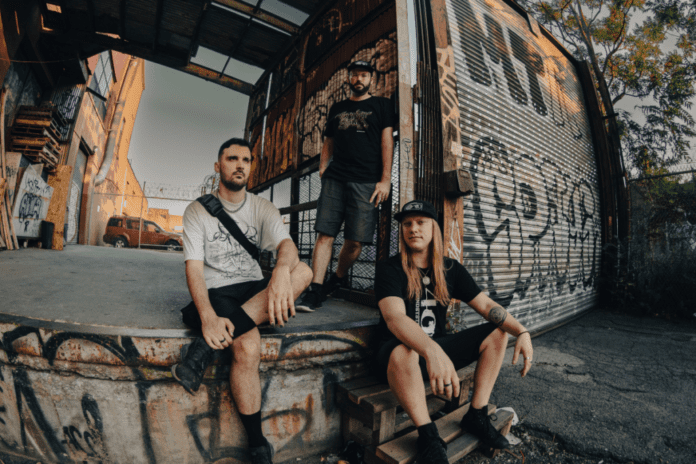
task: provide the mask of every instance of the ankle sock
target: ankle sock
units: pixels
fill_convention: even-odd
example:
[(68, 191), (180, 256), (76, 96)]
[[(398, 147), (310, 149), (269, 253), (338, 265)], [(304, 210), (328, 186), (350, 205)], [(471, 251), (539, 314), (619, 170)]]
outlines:
[(435, 423), (431, 421), (431, 423), (426, 424), (419, 427), (417, 429), (419, 437), (418, 438), (419, 441), (434, 438), (436, 437), (439, 438), (439, 432)]
[(251, 415), (239, 414), (242, 423), (246, 431), (248, 437), (249, 447), (252, 448), (265, 445), (266, 441), (263, 435), (261, 425), (261, 412), (259, 411)]
[(309, 289), (311, 291), (316, 293), (321, 294), (323, 289), (323, 284), (315, 283), (311, 283)]

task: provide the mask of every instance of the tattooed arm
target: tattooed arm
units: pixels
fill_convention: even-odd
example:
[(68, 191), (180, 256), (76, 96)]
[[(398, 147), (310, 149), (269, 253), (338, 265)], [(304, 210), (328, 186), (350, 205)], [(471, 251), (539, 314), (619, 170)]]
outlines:
[(499, 329), (516, 337), (517, 339), (513, 356), (512, 365), (516, 364), (520, 353), (522, 353), (524, 360), (524, 366), (521, 372), (523, 378), (531, 367), (531, 362), (533, 354), (533, 350), (531, 342), (531, 337), (523, 325), (498, 304), (481, 291), (473, 300), (468, 303), (471, 307), (483, 317), (492, 323), (496, 325)]

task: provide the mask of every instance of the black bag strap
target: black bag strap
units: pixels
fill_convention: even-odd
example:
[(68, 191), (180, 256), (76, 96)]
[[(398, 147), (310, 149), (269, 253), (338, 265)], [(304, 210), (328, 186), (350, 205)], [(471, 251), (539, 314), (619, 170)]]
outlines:
[(260, 258), (260, 254), (258, 248), (250, 242), (233, 219), (225, 212), (222, 204), (218, 198), (211, 194), (207, 194), (195, 200), (203, 205), (207, 212), (218, 219), (223, 225), (237, 241), (249, 254), (255, 261), (259, 262)]

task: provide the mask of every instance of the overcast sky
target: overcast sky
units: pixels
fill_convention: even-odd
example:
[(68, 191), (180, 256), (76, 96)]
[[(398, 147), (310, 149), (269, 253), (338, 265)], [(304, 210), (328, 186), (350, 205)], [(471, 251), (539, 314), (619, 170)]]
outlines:
[(225, 140), (235, 136), (242, 136), (247, 112), (248, 97), (238, 92), (184, 73), (146, 61), (145, 70), (146, 85), (141, 100), (128, 154), (139, 182), (160, 183), (185, 186), (201, 184), (206, 176), (213, 173), (213, 167), (219, 147)]

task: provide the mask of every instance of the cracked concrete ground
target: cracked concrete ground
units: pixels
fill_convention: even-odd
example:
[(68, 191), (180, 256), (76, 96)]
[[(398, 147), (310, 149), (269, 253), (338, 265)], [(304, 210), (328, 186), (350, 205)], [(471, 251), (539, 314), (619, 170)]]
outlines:
[(534, 338), (534, 365), (527, 377), (521, 379), (517, 368), (511, 366), (512, 350), (509, 351), (491, 400), (496, 405), (513, 407), (521, 419), (520, 431), (552, 438), (565, 450), (584, 457), (610, 459), (616, 462), (690, 464), (696, 463), (696, 362), (696, 321), (677, 323), (600, 311), (594, 311), (567, 325)]

